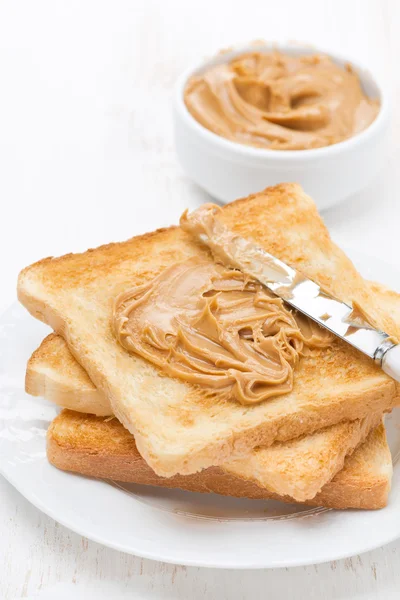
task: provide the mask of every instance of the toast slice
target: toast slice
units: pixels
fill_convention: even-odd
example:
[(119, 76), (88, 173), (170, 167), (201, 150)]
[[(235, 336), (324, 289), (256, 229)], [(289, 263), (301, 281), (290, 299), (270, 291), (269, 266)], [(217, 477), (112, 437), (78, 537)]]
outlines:
[[(209, 466), (221, 465), (229, 460), (243, 458), (256, 446), (267, 446), (276, 441), (285, 441), (342, 421), (363, 418), (369, 414), (388, 411), (398, 403), (395, 383), (370, 360), (340, 341), (317, 357), (304, 357), (296, 370), (293, 390), (289, 394), (249, 407), (234, 401), (215, 399), (200, 388), (161, 375), (154, 366), (137, 356), (126, 352), (117, 342), (111, 328), (112, 305), (115, 297), (127, 288), (146, 282), (170, 265), (193, 256), (203, 256), (205, 260), (212, 260), (209, 253), (177, 226), (78, 254), (46, 259), (24, 269), (20, 274), (18, 286), (19, 299), (34, 316), (46, 322), (65, 338), (71, 351), (95, 385), (109, 399), (114, 414), (134, 436), (140, 453), (158, 475), (191, 474)], [(374, 323), (394, 336), (398, 336), (398, 328), (389, 315), (377, 307), (367, 286), (352, 264), (332, 241), (311, 199), (296, 184), (283, 184), (230, 204), (223, 209), (223, 219), (227, 225), (245, 237), (253, 238), (258, 244), (319, 282), (327, 291), (348, 302), (353, 300), (362, 306)]]
[(64, 339), (59, 335), (52, 333), (45, 338), (29, 359), (27, 366), (25, 381), (25, 390), (29, 395), (42, 397), (62, 407), (79, 412), (93, 414), (97, 416), (109, 416), (113, 414), (109, 399), (96, 388), (85, 371), (75, 359), (71, 353)]
[[(325, 484), (331, 480), (342, 467), (346, 457), (362, 442), (377, 422), (377, 416), (372, 416), (361, 421), (345, 422), (326, 428), (311, 435), (285, 443), (276, 443), (269, 448), (255, 449), (244, 459), (221, 465), (222, 470), (245, 480), (252, 480), (259, 486), (280, 495), (289, 495), (297, 501), (304, 501), (315, 496)], [(105, 397), (97, 390), (85, 371), (72, 356), (64, 339), (54, 334), (49, 334), (28, 361), (26, 376), (26, 391), (31, 395), (43, 397), (71, 410), (103, 416), (112, 415), (111, 406)], [(400, 322), (400, 294), (374, 282), (366, 282), (381, 309), (387, 311), (396, 322)]]
[[(33, 396), (43, 397), (64, 408), (79, 412), (93, 414), (97, 416), (109, 416), (113, 414), (109, 399), (96, 388), (87, 373), (75, 359), (71, 353), (65, 340), (59, 335), (52, 333), (47, 336), (33, 353), (27, 364), (25, 387), (27, 393)], [(400, 323), (400, 294), (377, 282), (365, 281), (371, 294), (382, 311), (388, 313), (396, 323)]]
[[(48, 429), (47, 440), (47, 455), (50, 462), (59, 469), (94, 477), (119, 481), (181, 489), (196, 492), (212, 492), (223, 495), (256, 499), (276, 499), (293, 503), (293, 497), (275, 494), (251, 481), (226, 472), (218, 467), (211, 467), (199, 473), (186, 476), (176, 475), (170, 478), (163, 478), (156, 475), (137, 450), (134, 438), (115, 418), (111, 420), (67, 410), (63, 410), (53, 421)], [(304, 504), (342, 509), (349, 508), (378, 509), (386, 505), (390, 488), (392, 469), (391, 456), (387, 444), (384, 426), (381, 424), (368, 435), (365, 442), (357, 448), (353, 454), (345, 460), (344, 467), (314, 498), (306, 500)], [(291, 457), (296, 462), (297, 454)]]
[[(245, 458), (223, 463), (220, 469), (246, 480), (250, 480), (276, 494), (290, 496), (298, 501), (304, 501), (315, 496), (320, 490), (343, 466), (344, 461), (377, 425), (381, 420), (381, 414), (372, 414), (362, 419), (342, 422), (298, 439), (274, 444), (269, 447), (256, 448)], [(104, 396), (98, 392), (85, 371), (72, 356), (64, 339), (54, 334), (50, 334), (33, 354), (28, 362), (26, 376), (26, 391), (33, 395), (41, 396), (62, 406), (76, 411), (103, 416), (111, 415), (113, 411)]]

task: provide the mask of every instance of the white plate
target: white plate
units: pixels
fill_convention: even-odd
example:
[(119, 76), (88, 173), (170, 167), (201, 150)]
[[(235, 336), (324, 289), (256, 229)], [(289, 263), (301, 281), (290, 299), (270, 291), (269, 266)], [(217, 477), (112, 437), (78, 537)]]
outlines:
[[(378, 511), (338, 511), (308, 508), (271, 501), (242, 500), (141, 486), (112, 483), (65, 473), (49, 465), (45, 456), (45, 432), (49, 422), (57, 414), (57, 409), (45, 400), (31, 398), (23, 390), (26, 361), (48, 331), (46, 327), (33, 319), (19, 305), (14, 305), (0, 319), (0, 468), (3, 475), (35, 506), (70, 529), (107, 546), (143, 557), (180, 564), (224, 568), (256, 568), (297, 566), (339, 559), (369, 550), (400, 537), (400, 465), (395, 465), (392, 491), (388, 508)], [(395, 289), (400, 287), (400, 273), (393, 267), (379, 261), (349, 252), (364, 276), (384, 282)], [(400, 450), (400, 410), (387, 417), (390, 444), (395, 462)]]

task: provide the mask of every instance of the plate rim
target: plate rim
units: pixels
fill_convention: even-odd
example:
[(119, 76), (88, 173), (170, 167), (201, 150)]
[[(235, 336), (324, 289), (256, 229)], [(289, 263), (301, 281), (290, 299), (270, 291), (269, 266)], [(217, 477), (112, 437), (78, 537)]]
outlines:
[[(39, 510), (69, 530), (105, 547), (141, 558), (177, 565), (192, 567), (218, 569), (241, 570), (278, 569), (317, 565), (345, 559), (366, 553), (395, 541), (400, 537), (400, 526), (398, 531), (389, 537), (385, 536), (380, 540), (376, 540), (367, 545), (361, 543), (359, 548), (352, 546), (349, 550), (334, 554), (330, 557), (282, 560), (275, 563), (269, 559), (268, 564), (245, 564), (226, 562), (212, 563), (198, 559), (190, 559), (184, 558), (178, 559), (160, 554), (126, 546), (97, 535), (71, 523), (66, 519), (55, 514), (55, 512), (44, 505), (36, 495), (22, 490), (20, 486), (0, 468), (0, 474), (26, 499)], [(77, 474), (63, 472), (68, 476), (85, 478)], [(94, 480), (94, 481), (106, 484), (105, 480)]]

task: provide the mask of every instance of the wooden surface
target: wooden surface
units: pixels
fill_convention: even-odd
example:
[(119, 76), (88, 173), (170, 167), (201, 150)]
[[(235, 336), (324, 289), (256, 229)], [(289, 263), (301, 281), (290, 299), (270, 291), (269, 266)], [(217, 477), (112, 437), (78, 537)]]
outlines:
[[(400, 4), (396, 0), (294, 1), (158, 1), (20, 1), (4, 0), (0, 4), (0, 158), (2, 167), (0, 179), (0, 244), (2, 275), (0, 282), (0, 311), (13, 301), (17, 271), (25, 265), (44, 256), (79, 250), (174, 222), (186, 206), (195, 206), (207, 196), (187, 179), (175, 159), (171, 127), (170, 100), (173, 83), (179, 73), (191, 63), (235, 42), (257, 39), (305, 40), (360, 60), (381, 72), (391, 84), (394, 101), (392, 149), (386, 168), (369, 189), (323, 215), (337, 242), (394, 262), (399, 262), (400, 182), (399, 158), (400, 110), (399, 32)], [(107, 549), (72, 533), (39, 512), (0, 477), (0, 598), (65, 598), (222, 599), (270, 598), (289, 599), (383, 599), (400, 598), (400, 541), (359, 557), (314, 567), (252, 572), (233, 572), (179, 567), (143, 560)]]

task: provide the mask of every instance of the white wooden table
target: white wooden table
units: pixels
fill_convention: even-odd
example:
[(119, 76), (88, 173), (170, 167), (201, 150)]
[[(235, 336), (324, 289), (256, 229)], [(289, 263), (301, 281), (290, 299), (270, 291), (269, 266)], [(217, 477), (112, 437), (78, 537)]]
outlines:
[[(400, 52), (400, 4), (394, 0), (324, 0), (268, 0), (137, 1), (36, 0), (0, 2), (0, 254), (1, 258), (0, 311), (13, 301), (16, 277), (20, 268), (44, 256), (80, 250), (175, 222), (184, 208), (198, 205), (206, 195), (187, 179), (176, 162), (171, 131), (170, 94), (175, 77), (192, 62), (234, 42), (261, 39), (304, 40), (349, 55), (381, 70), (393, 83), (394, 108), (392, 150), (385, 170), (369, 189), (325, 214), (326, 221), (337, 242), (392, 261), (399, 261), (400, 245), (400, 146), (400, 72), (397, 64)], [(252, 572), (234, 572), (178, 567), (140, 559), (109, 550), (68, 531), (38, 511), (0, 477), (0, 598), (170, 598), (176, 599), (219, 598), (341, 599), (400, 598), (400, 541), (360, 557), (314, 567)]]

